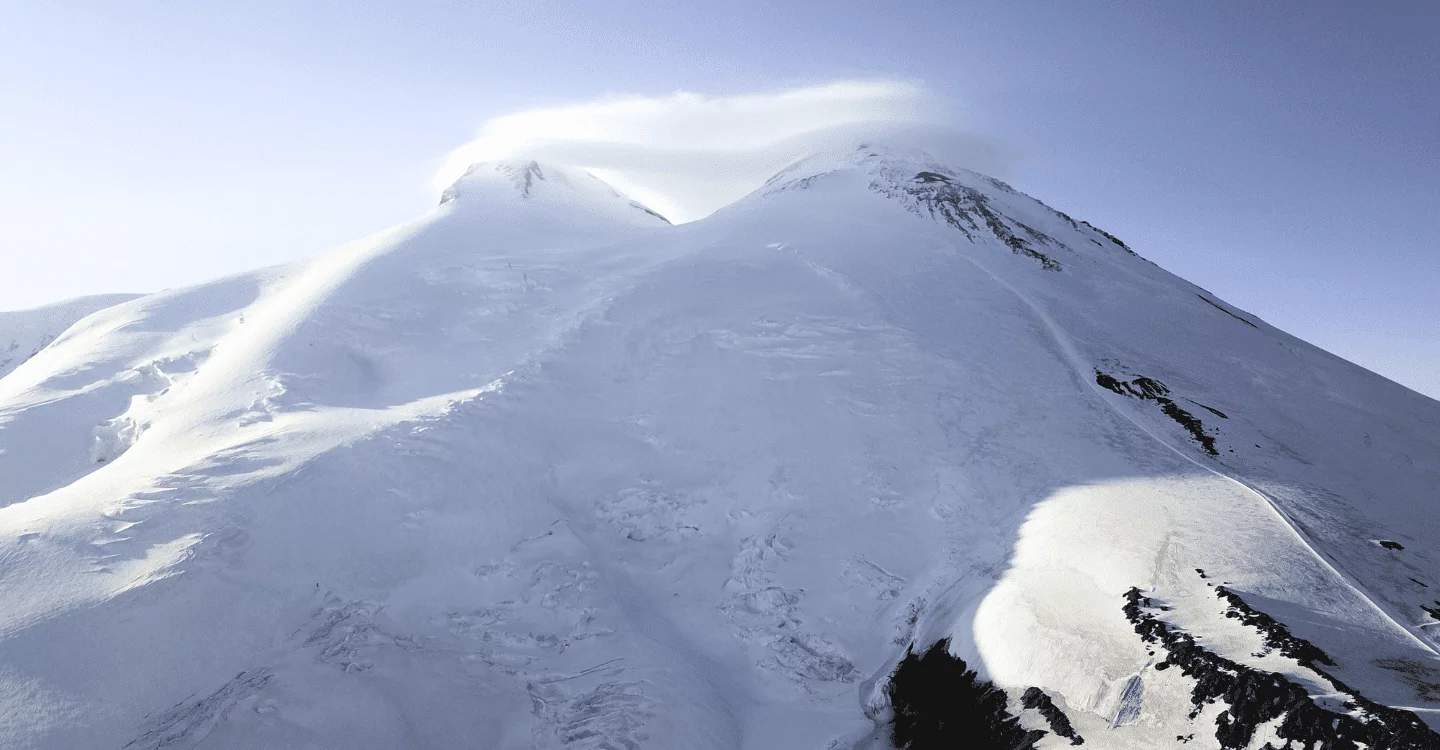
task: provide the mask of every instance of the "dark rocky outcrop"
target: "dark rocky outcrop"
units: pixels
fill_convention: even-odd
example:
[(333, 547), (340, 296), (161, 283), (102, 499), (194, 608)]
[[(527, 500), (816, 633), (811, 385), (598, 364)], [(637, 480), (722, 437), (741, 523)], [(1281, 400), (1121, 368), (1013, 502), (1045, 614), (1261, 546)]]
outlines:
[(1223, 419), (1228, 419), (1228, 416), (1219, 410), (1199, 402), (1192, 399), (1186, 398), (1186, 400), (1210, 412)]
[[(1192, 694), (1192, 719), (1207, 705), (1221, 701), (1227, 708), (1217, 717), (1215, 735), (1222, 748), (1233, 750), (1249, 747), (1258, 726), (1279, 720), (1276, 734), (1285, 744), (1266, 743), (1261, 750), (1358, 750), (1361, 746), (1374, 750), (1440, 750), (1440, 737), (1411, 712), (1380, 705), (1364, 697), (1314, 666), (1309, 666), (1349, 697), (1359, 716), (1326, 710), (1317, 705), (1302, 686), (1277, 673), (1267, 673), (1225, 658), (1201, 646), (1193, 636), (1158, 618), (1155, 604), (1136, 587), (1126, 593), (1123, 613), (1143, 640), (1163, 647), (1169, 663), (1197, 681)], [(1272, 632), (1278, 648), (1299, 654), (1311, 664), (1331, 662), (1321, 649), (1292, 635), (1282, 624), (1245, 604), (1238, 596), (1219, 587), (1216, 592), (1232, 606), (1227, 612), (1260, 629), (1270, 644)]]
[(1019, 725), (1018, 718), (1009, 713), (1006, 692), (987, 681), (980, 680), (964, 661), (948, 653), (949, 641), (944, 638), (920, 655), (910, 650), (891, 676), (885, 690), (893, 708), (892, 745), (903, 750), (950, 750), (960, 747), (976, 750), (1028, 750), (1045, 732), (1037, 730), (1027, 730)]
[(1266, 647), (1278, 651), (1283, 655), (1293, 659), (1303, 666), (1318, 671), (1317, 665), (1335, 666), (1333, 660), (1320, 649), (1307, 641), (1292, 635), (1287, 627), (1269, 615), (1252, 608), (1238, 595), (1222, 585), (1215, 589), (1216, 595), (1229, 605), (1224, 613), (1226, 617), (1240, 620), (1242, 624), (1258, 630), (1264, 637)]
[(1039, 688), (1032, 686), (1022, 695), (1021, 703), (1024, 708), (1037, 710), (1047, 721), (1053, 733), (1059, 736), (1070, 740), (1072, 745), (1084, 744), (1084, 740), (1074, 729), (1065, 713), (1055, 704), (1049, 695)]
[(1100, 234), (1131, 255), (1136, 255), (1136, 253), (1122, 241), (1110, 233), (1091, 224), (1087, 221), (1083, 221), (1079, 222), (1086, 227)]
[(1215, 438), (1205, 432), (1203, 423), (1191, 413), (1178, 406), (1169, 396), (1170, 391), (1162, 382), (1146, 377), (1140, 376), (1128, 381), (1123, 381), (1096, 369), (1096, 384), (1120, 395), (1154, 402), (1159, 405), (1163, 413), (1186, 429), (1209, 455), (1218, 455), (1215, 445)]
[[(921, 171), (915, 175), (912, 185), (905, 187), (905, 192), (933, 217), (943, 221), (959, 230), (973, 241), (976, 233), (982, 231), (982, 227), (1016, 253), (1039, 261), (1045, 270), (1060, 271), (1062, 265), (1038, 249), (1035, 244), (1055, 244), (1054, 240), (1038, 230), (1016, 222), (1013, 230), (1005, 218), (989, 207), (989, 197), (979, 190), (959, 183), (947, 175), (931, 171)], [(1016, 229), (1029, 236), (1028, 240), (1017, 233)]]

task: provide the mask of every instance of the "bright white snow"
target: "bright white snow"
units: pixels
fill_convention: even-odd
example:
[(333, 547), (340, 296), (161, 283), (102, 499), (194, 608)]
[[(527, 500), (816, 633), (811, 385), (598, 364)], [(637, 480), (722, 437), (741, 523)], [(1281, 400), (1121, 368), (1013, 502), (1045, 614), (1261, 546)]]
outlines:
[(132, 299), (138, 295), (113, 294), (84, 297), (29, 310), (0, 312), (0, 378), (15, 369), (47, 346), (76, 321), (98, 310)]
[[(1435, 720), (1440, 694), (1432, 601), (1440, 597), (1440, 405), (1280, 332), (1134, 255), (1104, 234), (989, 179), (898, 150), (868, 146), (816, 155), (708, 219), (675, 227), (584, 173), (519, 161), (477, 165), (419, 221), (297, 264), (124, 302), (85, 317), (0, 383), (0, 746), (50, 748), (804, 748), (885, 747), (883, 682), (906, 651), (951, 636), (955, 653), (1007, 689), (1045, 688), (1092, 747), (1214, 746), (1215, 706), (1191, 721), (1188, 677), (1164, 670), (1121, 614), (1122, 593), (1136, 585), (1173, 608), (1165, 616), (1231, 659), (1288, 675), (1320, 695), (1329, 685), (1222, 612), (1209, 584), (1222, 582), (1336, 658), (1335, 674), (1370, 698)], [(1119, 395), (1096, 384), (1096, 370), (1124, 379), (1151, 377), (1216, 440), (1213, 456), (1154, 401)]]

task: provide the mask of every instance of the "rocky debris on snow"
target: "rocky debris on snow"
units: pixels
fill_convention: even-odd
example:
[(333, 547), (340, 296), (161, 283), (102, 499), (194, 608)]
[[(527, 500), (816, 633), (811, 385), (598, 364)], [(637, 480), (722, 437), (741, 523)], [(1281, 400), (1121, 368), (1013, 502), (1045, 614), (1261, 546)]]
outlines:
[(1226, 414), (1215, 408), (1186, 397), (1186, 400), (1210, 412), (1223, 419), (1229, 419)]
[(1264, 636), (1266, 648), (1279, 651), (1282, 655), (1294, 659), (1303, 666), (1315, 670), (1317, 664), (1334, 666), (1334, 661), (1320, 649), (1307, 641), (1292, 635), (1287, 627), (1271, 616), (1250, 606), (1237, 594), (1222, 585), (1215, 588), (1216, 595), (1228, 604), (1225, 614), (1226, 618), (1237, 619), (1243, 624), (1259, 631)]
[[(1348, 696), (1359, 716), (1329, 711), (1316, 704), (1305, 688), (1279, 673), (1268, 673), (1229, 660), (1200, 645), (1194, 636), (1162, 620), (1153, 601), (1135, 587), (1125, 594), (1124, 615), (1144, 641), (1164, 647), (1169, 663), (1197, 681), (1192, 694), (1192, 720), (1207, 705), (1220, 701), (1228, 707), (1217, 717), (1215, 736), (1224, 750), (1238, 750), (1249, 747), (1259, 726), (1278, 721), (1275, 733), (1285, 744), (1264, 743), (1262, 750), (1291, 750), (1323, 748), (1339, 750), (1380, 749), (1440, 750), (1440, 737), (1411, 712), (1380, 705), (1363, 697), (1324, 672), (1306, 664)], [(1251, 608), (1233, 594), (1223, 595), (1241, 621), (1257, 626), (1270, 642), (1272, 632), (1283, 654), (1287, 648), (1315, 661), (1330, 659), (1316, 647), (1292, 635), (1281, 624)]]
[[(1035, 244), (1054, 245), (1055, 241), (1044, 233), (1017, 221), (1013, 227), (989, 205), (990, 198), (975, 188), (962, 184), (951, 176), (935, 171), (921, 171), (915, 174), (911, 184), (904, 186), (903, 193), (914, 201), (906, 206), (916, 213), (925, 213), (956, 228), (973, 241), (977, 232), (987, 231), (1016, 253), (1039, 261), (1046, 270), (1061, 271), (1061, 264), (1036, 248)], [(876, 183), (871, 188), (888, 193), (887, 186)], [(1017, 230), (1030, 238), (1022, 237)]]
[(1070, 740), (1072, 745), (1079, 745), (1084, 744), (1084, 739), (1074, 729), (1065, 713), (1056, 705), (1051, 697), (1038, 687), (1032, 686), (1021, 696), (1021, 704), (1027, 709), (1035, 709), (1045, 718), (1054, 733), (1059, 736)]
[(1152, 401), (1160, 405), (1161, 409), (1166, 415), (1186, 429), (1209, 455), (1218, 455), (1215, 445), (1215, 438), (1205, 432), (1203, 423), (1191, 413), (1178, 406), (1169, 396), (1170, 390), (1161, 382), (1144, 376), (1140, 376), (1128, 381), (1122, 381), (1098, 369), (1095, 371), (1097, 384), (1119, 395)]
[(1100, 234), (1131, 255), (1139, 255), (1117, 237), (1104, 230), (1097, 227), (1087, 221), (1081, 220), (1080, 224)]

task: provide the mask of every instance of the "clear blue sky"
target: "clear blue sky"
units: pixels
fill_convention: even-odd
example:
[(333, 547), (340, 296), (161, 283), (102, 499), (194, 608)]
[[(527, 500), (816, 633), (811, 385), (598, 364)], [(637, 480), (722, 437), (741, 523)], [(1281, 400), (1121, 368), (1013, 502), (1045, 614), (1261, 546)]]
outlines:
[(970, 124), (1024, 155), (1011, 181), (1049, 204), (1108, 229), (1157, 262), (1283, 328), (1433, 396), (1440, 395), (1440, 4), (1432, 2), (1161, 3), (951, 2), (638, 3), (248, 2), (5, 3), (0, 15), (0, 310), (24, 307), (79, 294), (172, 286), (303, 256), (415, 216), (436, 201), (429, 179), (444, 156), (491, 116), (615, 93), (732, 95), (858, 77), (897, 78), (961, 102)]

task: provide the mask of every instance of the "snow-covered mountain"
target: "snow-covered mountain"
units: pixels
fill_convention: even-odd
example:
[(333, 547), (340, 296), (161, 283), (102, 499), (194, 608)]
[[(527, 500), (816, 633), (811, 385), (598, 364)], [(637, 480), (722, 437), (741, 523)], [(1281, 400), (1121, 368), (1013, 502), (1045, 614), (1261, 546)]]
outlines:
[(85, 317), (0, 382), (0, 744), (8, 748), (870, 748), (991, 747), (1440, 748), (1440, 564), (1440, 404), (1287, 335), (1141, 258), (1115, 238), (990, 179), (901, 149), (870, 144), (804, 159), (750, 196), (704, 220), (676, 227), (582, 172), (524, 162), (476, 165), (425, 218), (301, 263), (123, 302)]
[(70, 326), (82, 318), (101, 309), (135, 298), (132, 293), (88, 296), (29, 310), (0, 312), (0, 378), (8, 373), (47, 346)]

